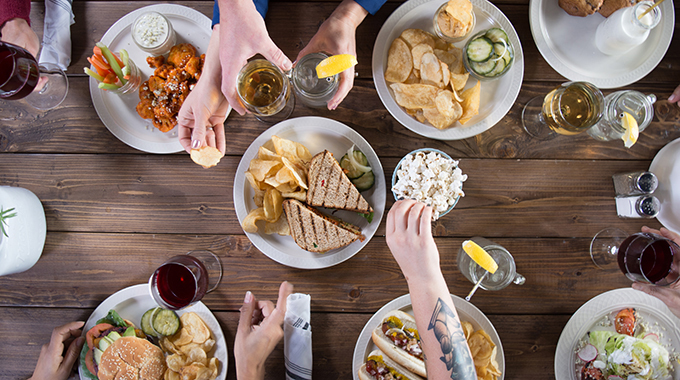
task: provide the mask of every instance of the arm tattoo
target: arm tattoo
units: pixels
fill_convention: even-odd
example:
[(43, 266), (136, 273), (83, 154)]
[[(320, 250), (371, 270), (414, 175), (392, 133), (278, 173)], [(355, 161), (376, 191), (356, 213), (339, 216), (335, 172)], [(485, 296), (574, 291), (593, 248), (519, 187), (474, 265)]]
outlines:
[[(459, 321), (449, 306), (439, 298), (436, 305), (427, 330), (434, 330), (434, 335), (439, 342), (442, 350), (443, 356), (439, 358), (446, 364), (447, 370), (452, 370), (451, 379), (456, 380), (476, 380), (477, 378), (473, 360), (466, 346), (467, 343)], [(453, 329), (452, 333), (449, 327)]]

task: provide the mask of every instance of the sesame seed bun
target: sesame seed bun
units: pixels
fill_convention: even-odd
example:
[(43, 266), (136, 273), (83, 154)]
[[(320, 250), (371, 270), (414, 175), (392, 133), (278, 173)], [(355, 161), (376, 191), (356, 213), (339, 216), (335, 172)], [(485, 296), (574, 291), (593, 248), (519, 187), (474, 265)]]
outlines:
[(165, 358), (161, 349), (144, 339), (133, 337), (122, 337), (113, 342), (104, 352), (102, 355), (98, 370), (97, 377), (101, 380), (122, 380), (127, 379), (152, 380), (159, 380), (163, 378), (166, 369)]

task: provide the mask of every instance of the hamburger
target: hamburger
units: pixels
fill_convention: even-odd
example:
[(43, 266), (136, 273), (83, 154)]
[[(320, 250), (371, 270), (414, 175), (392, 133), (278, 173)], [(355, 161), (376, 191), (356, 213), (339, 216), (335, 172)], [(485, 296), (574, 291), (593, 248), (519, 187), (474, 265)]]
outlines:
[(86, 343), (81, 354), (81, 361), (84, 366), (83, 370), (86, 376), (92, 379), (105, 380), (129, 379), (152, 380), (159, 380), (163, 378), (166, 368), (164, 353), (160, 348), (152, 343), (149, 337), (141, 330), (136, 328), (130, 321), (124, 320), (112, 309), (108, 315), (97, 322), (86, 334)]

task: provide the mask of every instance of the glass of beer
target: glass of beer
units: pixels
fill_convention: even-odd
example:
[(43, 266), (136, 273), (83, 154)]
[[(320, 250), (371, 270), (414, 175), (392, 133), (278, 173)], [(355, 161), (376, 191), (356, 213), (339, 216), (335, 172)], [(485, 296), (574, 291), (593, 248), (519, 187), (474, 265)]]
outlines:
[(543, 140), (554, 138), (557, 134), (568, 135), (574, 135), (584, 132), (599, 122), (603, 114), (604, 102), (604, 96), (598, 88), (588, 82), (567, 82), (554, 89), (544, 97), (535, 97), (528, 102), (522, 111), (522, 122), (524, 130), (532, 137)]
[(201, 300), (204, 295), (215, 289), (221, 280), (222, 274), (222, 267), (218, 257), (210, 251), (202, 250), (189, 252), (185, 255), (174, 256), (163, 263), (152, 275), (149, 280), (149, 287), (151, 295), (159, 306), (173, 310), (178, 310), (189, 306)]
[(237, 91), (241, 104), (259, 120), (268, 123), (276, 123), (284, 120), (289, 117), (295, 106), (295, 98), (291, 93), (291, 85), (288, 76), (271, 62), (263, 59), (256, 59), (247, 63), (240, 71), (237, 78)]
[(640, 232), (626, 237), (623, 231), (613, 228), (608, 228), (597, 233), (591, 243), (591, 257), (596, 266), (602, 269), (618, 267), (624, 275), (632, 281), (644, 282), (661, 286), (671, 285), (680, 279), (680, 274), (677, 261), (680, 260), (680, 246), (671, 240), (657, 234)]

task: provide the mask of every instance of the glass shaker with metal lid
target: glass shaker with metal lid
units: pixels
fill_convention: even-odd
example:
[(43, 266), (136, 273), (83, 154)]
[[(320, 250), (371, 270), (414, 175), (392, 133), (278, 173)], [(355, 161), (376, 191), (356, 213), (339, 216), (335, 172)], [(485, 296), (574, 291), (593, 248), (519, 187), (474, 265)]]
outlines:
[(658, 178), (653, 173), (645, 171), (640, 172), (620, 173), (612, 176), (617, 196), (626, 196), (635, 195), (650, 194), (654, 192), (658, 186)]
[(644, 195), (642, 196), (616, 197), (616, 203), (617, 213), (620, 218), (653, 218), (657, 216), (660, 210), (661, 205), (659, 200), (652, 195)]

